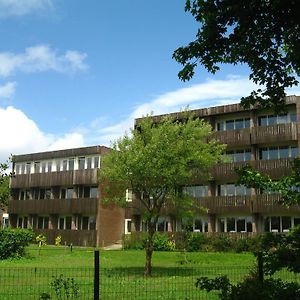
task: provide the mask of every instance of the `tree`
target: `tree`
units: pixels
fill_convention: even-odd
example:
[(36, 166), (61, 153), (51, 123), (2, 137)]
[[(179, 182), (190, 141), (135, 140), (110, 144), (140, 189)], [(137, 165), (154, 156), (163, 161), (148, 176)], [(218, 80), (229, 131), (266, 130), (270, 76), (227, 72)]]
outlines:
[(266, 87), (252, 92), (250, 96), (243, 97), (241, 103), (246, 108), (255, 104), (263, 108), (273, 108), (278, 112), (284, 110), (285, 98), (285, 89), (298, 84), (297, 78), (300, 74), (300, 3), (296, 0), (250, 0), (246, 1), (224, 0), (186, 0), (185, 10), (190, 12), (199, 23), (200, 28), (196, 35), (196, 39), (188, 44), (188, 46), (178, 48), (173, 54), (173, 58), (184, 66), (178, 75), (181, 80), (189, 80), (193, 77), (196, 66), (200, 64), (213, 74), (220, 69), (220, 65), (227, 63), (234, 64), (243, 63), (248, 64), (251, 70), (249, 78), (255, 83)]
[(186, 114), (186, 119), (180, 122), (169, 117), (162, 118), (159, 122), (154, 123), (153, 118), (148, 116), (142, 119), (136, 128), (131, 131), (131, 136), (126, 135), (113, 143), (113, 149), (107, 156), (103, 157), (100, 170), (100, 180), (105, 183), (105, 199), (122, 205), (126, 205), (125, 196), (125, 190), (130, 189), (134, 193), (136, 201), (142, 208), (143, 219), (148, 227), (147, 240), (145, 248), (146, 253), (145, 276), (151, 275), (151, 262), (153, 250), (153, 237), (156, 230), (156, 225), (164, 207), (173, 207), (179, 210), (187, 212), (192, 210), (194, 205), (190, 198), (182, 194), (182, 187), (189, 184), (194, 180), (209, 178), (209, 170), (213, 165), (222, 160), (224, 147), (213, 140), (207, 143), (207, 139), (211, 132), (211, 126), (203, 121)]
[(281, 195), (280, 203), (284, 205), (289, 206), (297, 204), (300, 204), (300, 159), (298, 158), (293, 160), (292, 172), (290, 176), (285, 176), (277, 180), (273, 180), (267, 175), (261, 175), (258, 171), (247, 165), (239, 169), (235, 169), (239, 177), (237, 184), (240, 184), (258, 189), (262, 192), (270, 192), (277, 193)]
[(9, 166), (8, 163), (0, 163), (0, 209), (2, 209), (6, 207), (7, 206), (10, 193), (9, 186), (9, 181), (10, 173), (9, 175), (8, 170)]

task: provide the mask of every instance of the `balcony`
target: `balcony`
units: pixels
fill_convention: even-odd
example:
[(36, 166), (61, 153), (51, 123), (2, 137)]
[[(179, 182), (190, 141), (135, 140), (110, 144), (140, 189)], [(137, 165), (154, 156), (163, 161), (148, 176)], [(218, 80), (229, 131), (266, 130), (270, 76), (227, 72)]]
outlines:
[(220, 181), (224, 181), (228, 182), (237, 180), (238, 178), (235, 172), (235, 168), (239, 168), (248, 164), (263, 174), (267, 174), (271, 175), (274, 179), (289, 175), (291, 174), (291, 170), (293, 158), (281, 158), (283, 159), (265, 160), (247, 161), (243, 162), (227, 163), (222, 163), (215, 166), (212, 171), (212, 175), (215, 180)]
[(16, 175), (11, 178), (11, 188), (19, 188), (40, 187), (63, 186), (70, 186), (82, 184), (98, 184), (97, 169), (88, 169), (86, 170), (65, 171), (57, 172), (42, 173), (28, 174)]
[(288, 123), (284, 124), (280, 124), (268, 126), (256, 127), (251, 128), (251, 143), (254, 144), (265, 144), (277, 142), (279, 140), (283, 142), (288, 141), (296, 141), (297, 139), (297, 124), (295, 123)]
[(32, 200), (13, 200), (9, 201), (8, 209), (9, 213), (14, 214), (76, 214), (91, 214), (93, 215), (97, 213), (98, 198), (80, 198), (78, 199), (54, 199)]
[(239, 146), (250, 145), (250, 128), (246, 128), (242, 129), (235, 130), (221, 131), (216, 131), (211, 135), (211, 139), (215, 139), (219, 141), (219, 142), (223, 144), (227, 144), (229, 147), (232, 146)]
[(197, 199), (199, 204), (204, 208), (208, 209), (208, 213), (243, 213), (247, 214), (251, 213), (252, 209), (252, 203), (251, 196), (214, 196), (216, 197), (211, 197), (201, 198)]

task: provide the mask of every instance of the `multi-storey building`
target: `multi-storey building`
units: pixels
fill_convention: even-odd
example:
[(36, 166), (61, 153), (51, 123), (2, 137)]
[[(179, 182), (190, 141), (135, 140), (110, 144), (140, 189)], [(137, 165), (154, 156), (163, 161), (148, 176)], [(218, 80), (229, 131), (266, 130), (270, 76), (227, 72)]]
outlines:
[[(203, 207), (207, 209), (207, 213), (199, 210), (198, 214), (192, 222), (191, 229), (198, 232), (262, 232), (266, 231), (281, 232), (288, 231), (291, 227), (300, 223), (300, 206), (284, 207), (278, 204), (279, 196), (275, 194), (264, 194), (257, 190), (235, 185), (237, 178), (235, 168), (248, 164), (263, 173), (268, 174), (274, 179), (290, 174), (293, 159), (298, 156), (300, 143), (300, 97), (290, 96), (286, 98), (286, 112), (276, 116), (272, 111), (254, 109), (244, 109), (238, 104), (227, 105), (194, 110), (194, 114), (210, 123), (214, 131), (211, 137), (227, 145), (227, 155), (231, 158), (231, 162), (218, 164), (211, 171), (212, 179), (206, 182), (198, 181), (184, 188), (185, 192), (193, 196)], [(143, 230), (143, 224), (138, 204), (133, 201), (126, 213), (126, 225), (133, 231)], [(158, 220), (157, 229), (161, 231), (173, 231), (182, 229), (183, 220), (177, 220), (166, 214)], [(179, 121), (182, 117), (181, 113), (169, 114)], [(154, 116), (154, 121), (158, 121), (162, 116)], [(140, 121), (136, 119), (136, 124)]]
[(101, 202), (103, 192), (100, 187), (98, 176), (98, 170), (100, 166), (101, 157), (110, 151), (108, 147), (97, 146), (29, 154), (12, 156), (14, 175), (11, 179), (11, 199), (8, 207), (10, 227), (31, 228), (37, 233), (42, 233), (46, 236), (49, 243), (54, 243), (55, 237), (61, 236), (64, 243), (76, 245), (101, 246), (113, 243), (121, 239), (124, 227), (124, 210), (113, 205), (106, 205)]

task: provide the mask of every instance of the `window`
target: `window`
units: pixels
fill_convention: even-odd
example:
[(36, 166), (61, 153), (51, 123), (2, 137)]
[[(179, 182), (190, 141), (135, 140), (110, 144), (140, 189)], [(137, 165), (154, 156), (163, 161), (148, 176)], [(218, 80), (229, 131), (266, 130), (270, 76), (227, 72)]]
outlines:
[(87, 169), (91, 169), (92, 167), (92, 157), (88, 157), (87, 160)]
[(39, 216), (38, 219), (37, 225), (38, 229), (48, 229), (49, 227), (49, 217), (47, 216)]
[(196, 186), (188, 186), (183, 188), (183, 193), (184, 193), (195, 198), (204, 197), (208, 196), (208, 186), (200, 185)]
[(38, 188), (34, 188), (33, 191), (33, 199), (38, 200), (39, 199), (40, 189)]
[(59, 217), (58, 222), (58, 228), (61, 230), (71, 230), (72, 228), (72, 217), (70, 216), (65, 216), (63, 217)]
[(21, 166), (21, 174), (25, 174), (25, 170), (26, 166), (25, 168), (25, 163), (22, 163)]
[(208, 221), (205, 219), (201, 217), (195, 217), (193, 227), (193, 231), (198, 232), (207, 232), (208, 230)]
[(98, 198), (98, 187), (91, 187), (90, 190), (90, 198)]
[(40, 173), (40, 162), (35, 162), (34, 165), (34, 173)]
[(268, 126), (279, 124), (284, 124), (297, 122), (297, 118), (296, 113), (292, 112), (290, 112), (286, 114), (276, 115), (267, 115), (259, 116), (258, 118), (258, 122), (259, 126)]
[(29, 189), (25, 189), (27, 190), (20, 190), (19, 193), (19, 200), (27, 200), (31, 198), (31, 193)]
[(221, 184), (223, 185), (218, 185), (218, 195), (221, 196), (231, 196), (246, 195), (250, 195), (251, 193), (251, 189), (246, 187), (243, 185), (235, 186), (235, 184)]
[(31, 164), (32, 163), (28, 162), (26, 164), (26, 174), (30, 174), (31, 172)]
[(70, 171), (74, 170), (74, 158), (70, 158), (68, 162), (68, 170), (70, 170)]
[(51, 189), (45, 188), (41, 188), (40, 191), (39, 195), (39, 199), (50, 199), (52, 198), (52, 194)]
[(43, 161), (41, 164), (41, 173), (45, 173), (46, 172), (46, 168), (47, 164), (46, 161)]
[(78, 161), (79, 165), (78, 166), (79, 170), (81, 170), (85, 169), (85, 157), (79, 157)]
[(61, 160), (56, 160), (56, 171), (60, 171), (61, 169)]
[(240, 150), (236, 150), (228, 151), (225, 153), (228, 155), (232, 162), (248, 161), (251, 160), (251, 149), (244, 149)]
[(24, 229), (28, 228), (28, 217), (26, 216), (20, 216), (19, 218), (18, 216), (17, 223), (17, 227), (20, 228), (26, 228)]
[(72, 199), (73, 197), (74, 189), (72, 188), (67, 188), (66, 193), (66, 198), (68, 199)]
[[(269, 217), (265, 217), (264, 222), (265, 231), (270, 232), (288, 232), (289, 230), (292, 226), (292, 218), (289, 216), (267, 216)], [(297, 218), (293, 218), (294, 224), (294, 226), (296, 226), (295, 219)]]
[(218, 231), (223, 232), (252, 232), (252, 217), (250, 216), (242, 216), (240, 217), (227, 217), (219, 218), (218, 221), (218, 227), (219, 225)]
[(166, 218), (162, 217), (159, 217), (157, 223), (157, 231), (162, 232), (166, 231), (167, 233), (168, 229), (168, 220), (167, 222)]
[(60, 191), (60, 198), (62, 199), (66, 199), (67, 191), (66, 193), (66, 188), (61, 188)]
[(94, 158), (94, 168), (99, 168), (99, 157), (97, 156), (95, 157)]
[(298, 147), (294, 146), (279, 146), (274, 147), (270, 147), (260, 148), (259, 151), (259, 159), (262, 160), (276, 159), (280, 158), (297, 157), (298, 155)]
[(233, 119), (221, 121), (220, 120), (217, 124), (217, 131), (234, 130), (236, 130), (246, 128), (250, 128), (250, 118), (240, 118), (238, 119)]
[(62, 169), (63, 171), (67, 171), (68, 161), (69, 160), (64, 159), (62, 162)]

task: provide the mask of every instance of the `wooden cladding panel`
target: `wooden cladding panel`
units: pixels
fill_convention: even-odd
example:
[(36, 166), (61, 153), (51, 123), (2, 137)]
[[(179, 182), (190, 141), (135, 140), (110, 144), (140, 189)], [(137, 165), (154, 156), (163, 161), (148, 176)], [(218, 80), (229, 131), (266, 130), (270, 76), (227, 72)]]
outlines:
[(98, 184), (97, 169), (89, 169), (87, 170), (63, 171), (59, 172), (39, 173), (33, 174), (29, 174), (17, 175), (11, 178), (11, 188), (19, 188), (40, 187), (63, 186), (70, 186), (82, 184)]
[(33, 229), (37, 236), (39, 234), (43, 234), (46, 236), (48, 245), (49, 244), (53, 244), (55, 243), (55, 239), (58, 235), (62, 237), (62, 244), (67, 243), (65, 244), (70, 245), (72, 242), (72, 245), (79, 246), (96, 246), (96, 241), (97, 231), (95, 230), (67, 230), (49, 229), (47, 230)]
[(251, 143), (254, 144), (264, 144), (272, 142), (277, 142), (279, 138), (281, 142), (282, 141), (296, 141), (297, 139), (297, 124), (295, 123), (290, 123), (286, 124), (280, 124), (269, 126), (255, 127), (251, 128)]
[(219, 141), (222, 144), (226, 144), (229, 146), (237, 146), (250, 145), (250, 130), (249, 128), (245, 128), (243, 129), (236, 130), (220, 131), (216, 131), (211, 135), (211, 139), (215, 139)]
[(246, 165), (251, 165), (255, 169), (262, 173), (271, 175), (274, 179), (291, 174), (291, 170), (293, 158), (283, 158), (282, 159), (266, 160), (247, 161), (243, 162), (229, 163), (222, 163), (215, 166), (212, 171), (212, 175), (215, 180), (220, 181), (227, 181), (237, 180), (237, 176), (235, 172), (235, 168), (239, 168)]
[(32, 200), (13, 200), (9, 201), (9, 205), (8, 212), (15, 214), (76, 214), (96, 214), (97, 210), (98, 198), (80, 198), (78, 199), (54, 199)]

